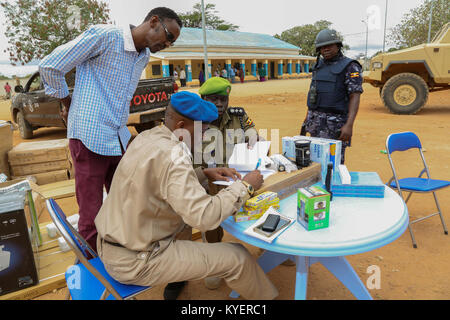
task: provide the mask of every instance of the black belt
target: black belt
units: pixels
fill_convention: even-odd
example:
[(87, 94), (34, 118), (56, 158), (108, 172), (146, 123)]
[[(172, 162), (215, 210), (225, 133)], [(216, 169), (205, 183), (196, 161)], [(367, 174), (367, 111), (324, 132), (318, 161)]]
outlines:
[(343, 115), (347, 115), (349, 113), (346, 111), (340, 110), (332, 108), (323, 108), (319, 107), (315, 109), (310, 109), (311, 111), (315, 111), (319, 112), (335, 114)]
[(124, 248), (125, 248), (124, 246), (118, 243), (111, 242), (107, 240), (103, 239), (104, 242), (109, 244), (113, 246)]

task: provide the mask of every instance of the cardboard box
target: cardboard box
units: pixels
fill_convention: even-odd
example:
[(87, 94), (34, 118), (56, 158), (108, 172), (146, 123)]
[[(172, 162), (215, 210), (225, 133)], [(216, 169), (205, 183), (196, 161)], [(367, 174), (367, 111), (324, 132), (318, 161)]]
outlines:
[(10, 170), (8, 162), (8, 152), (12, 149), (13, 145), (13, 139), (12, 141), (13, 133), (13, 129), (10, 123), (7, 122), (0, 119), (0, 173), (4, 173), (6, 176), (10, 177)]
[(295, 141), (296, 139), (292, 137), (283, 137), (282, 140), (282, 155), (284, 156), (291, 161), (295, 163), (296, 161), (295, 145)]
[(4, 205), (0, 210), (0, 295), (24, 289), (38, 284), (38, 277), (36, 265), (36, 257), (37, 250), (33, 251), (25, 215), (25, 210), (22, 204), (22, 209), (18, 208), (4, 209), (9, 207)]
[(316, 163), (311, 163), (311, 165), (302, 169), (288, 173), (286, 172), (278, 172), (266, 178), (261, 188), (255, 192), (255, 196), (267, 191), (271, 191), (277, 193), (280, 200), (284, 199), (297, 192), (297, 189), (309, 186), (321, 181), (321, 168), (320, 164)]
[(328, 156), (327, 163), (330, 162), (333, 164), (333, 168), (337, 168), (341, 163), (341, 159), (342, 141), (338, 140), (328, 139), (315, 137), (303, 136), (294, 136), (295, 139), (307, 140), (311, 141), (311, 145), (318, 143), (326, 143), (328, 147), (327, 146), (328, 152)]
[(8, 152), (8, 159), (11, 166), (16, 166), (49, 162), (51, 162), (69, 159), (68, 139), (56, 139), (58, 140), (53, 140), (29, 142), (24, 142), (17, 145)]
[(277, 194), (273, 192), (264, 192), (246, 201), (245, 205), (240, 211), (236, 213), (234, 217), (236, 222), (246, 221), (259, 219), (270, 207), (274, 207), (277, 211), (280, 208), (279, 203), (279, 199)]
[(28, 288), (0, 296), (0, 302), (3, 300), (30, 300), (48, 293), (52, 292), (53, 290), (63, 288), (67, 286), (65, 279), (65, 272), (70, 266), (74, 264), (75, 259), (75, 255), (72, 251), (66, 252), (61, 252), (58, 242), (47, 235), (45, 226), (48, 222), (39, 225), (43, 232), (43, 245), (39, 249), (37, 254), (39, 263), (38, 270), (39, 284)]
[[(56, 182), (61, 181), (68, 180), (70, 175), (69, 172), (71, 170), (63, 169), (64, 170), (59, 170), (55, 171), (40, 173), (33, 174), (30, 176), (36, 178), (36, 184), (38, 185), (42, 185)], [(24, 177), (17, 177), (13, 176), (12, 178), (15, 179), (26, 178), (26, 176)]]
[(36, 184), (31, 181), (27, 179), (22, 179), (9, 180), (0, 184), (0, 198), (8, 189), (10, 193), (13, 190), (17, 190), (17, 184), (21, 185), (22, 182), (26, 181), (31, 189), (25, 196), (25, 202), (24, 207), (27, 225), (29, 226), (30, 230), (30, 234), (32, 238), (32, 244), (33, 248), (40, 246), (42, 243), (41, 233), (40, 232), (38, 218), (41, 214), (44, 209), (45, 205), (43, 200), (39, 193), (35, 192), (39, 188)]
[(342, 184), (341, 178), (339, 173), (334, 172), (331, 189), (333, 196), (350, 197), (382, 198), (384, 198), (385, 188), (386, 187), (376, 172), (350, 172), (350, 184)]
[(241, 210), (243, 211), (238, 211), (234, 216), (235, 223), (236, 222), (241, 222), (255, 220), (259, 219), (263, 214), (262, 210), (261, 208), (259, 213), (249, 214), (248, 212)]
[(42, 173), (65, 169), (68, 170), (71, 168), (71, 164), (69, 160), (65, 159), (66, 160), (60, 160), (48, 162), (38, 163), (23, 165), (11, 165), (11, 172), (13, 176), (25, 176), (32, 175), (38, 173)]
[(312, 187), (301, 188), (298, 190), (297, 215), (297, 221), (308, 231), (326, 228), (329, 226), (330, 198), (330, 194), (322, 188), (318, 186), (310, 186)]
[(325, 183), (326, 176), (327, 170), (327, 166), (329, 162), (333, 163), (333, 167), (337, 169), (340, 164), (341, 160), (341, 155), (342, 143), (340, 140), (336, 140), (321, 138), (305, 136), (296, 136), (292, 137), (282, 137), (282, 151), (284, 156), (290, 160), (295, 163), (296, 159), (295, 146), (295, 141), (300, 140), (306, 140), (311, 141), (310, 150), (310, 155), (311, 161), (321, 164), (322, 183)]

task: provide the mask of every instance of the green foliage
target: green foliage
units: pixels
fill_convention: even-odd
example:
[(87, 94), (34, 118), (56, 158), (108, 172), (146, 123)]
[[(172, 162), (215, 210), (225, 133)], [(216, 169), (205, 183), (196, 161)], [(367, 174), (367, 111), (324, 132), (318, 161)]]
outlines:
[[(300, 53), (301, 55), (316, 56), (315, 39), (317, 35), (321, 30), (329, 28), (332, 24), (332, 22), (325, 20), (321, 20), (312, 24), (308, 24), (294, 27), (290, 29), (283, 31), (280, 36), (277, 34), (273, 37), (280, 39), (284, 41), (292, 44), (301, 48)], [(344, 49), (349, 49), (348, 45), (344, 45)], [(341, 34), (337, 32), (340, 38), (343, 38)]]
[[(397, 49), (401, 47), (406, 48), (426, 43), (428, 39), (429, 19), (430, 10), (432, 1), (428, 0), (425, 0), (423, 4), (405, 14), (399, 24), (394, 27), (388, 35), (388, 43), (395, 46)], [(434, 0), (432, 19), (431, 38), (432, 40), (434, 36), (444, 24), (450, 21), (450, 0)]]
[(380, 50), (376, 52), (369, 58), (369, 60), (373, 58), (379, 54), (382, 54), (383, 52), (384, 51)]
[(9, 59), (13, 65), (20, 64), (25, 64), (35, 59), (40, 59), (51, 52), (57, 47), (73, 39), (93, 24), (109, 23), (109, 9), (106, 3), (102, 1), (91, 0), (16, 0), (14, 1), (0, 1), (2, 7), (6, 18), (5, 24), (6, 28), (6, 35), (9, 45), (5, 52), (9, 53)]
[[(235, 31), (239, 29), (239, 26), (226, 22), (217, 15), (216, 4), (205, 4), (205, 25), (207, 29), (220, 30), (224, 30)], [(178, 13), (179, 16), (183, 23), (183, 27), (202, 28), (202, 20), (201, 3), (196, 3), (193, 7), (193, 11), (189, 11), (184, 13)]]

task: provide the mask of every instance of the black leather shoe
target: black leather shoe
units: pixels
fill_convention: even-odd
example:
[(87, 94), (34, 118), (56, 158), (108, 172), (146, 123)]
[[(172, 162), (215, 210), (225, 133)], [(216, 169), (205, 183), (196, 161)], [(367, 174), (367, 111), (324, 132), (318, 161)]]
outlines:
[(186, 281), (181, 281), (183, 282), (178, 282), (170, 283), (165, 287), (164, 292), (164, 300), (176, 300), (184, 287), (186, 283)]

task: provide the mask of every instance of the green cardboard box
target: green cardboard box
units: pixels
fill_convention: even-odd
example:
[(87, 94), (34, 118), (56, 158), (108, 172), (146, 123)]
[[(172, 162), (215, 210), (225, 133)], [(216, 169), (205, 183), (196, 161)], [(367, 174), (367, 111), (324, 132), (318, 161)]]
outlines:
[(329, 226), (330, 197), (330, 194), (325, 190), (318, 186), (309, 186), (311, 187), (300, 188), (297, 192), (298, 197), (297, 214), (297, 221), (309, 231), (325, 228)]

